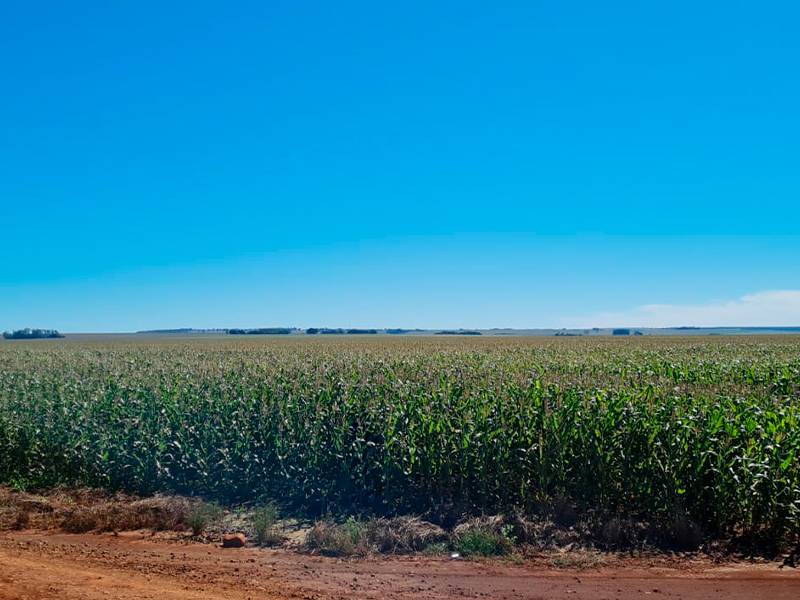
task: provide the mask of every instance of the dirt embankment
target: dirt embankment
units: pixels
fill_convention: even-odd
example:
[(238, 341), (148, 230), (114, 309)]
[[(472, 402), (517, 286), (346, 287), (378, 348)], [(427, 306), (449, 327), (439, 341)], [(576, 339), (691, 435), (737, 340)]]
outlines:
[(552, 557), (517, 565), (472, 562), (439, 558), (381, 558), (357, 561), (346, 561), (285, 551), (250, 548), (223, 549), (216, 545), (194, 543), (178, 535), (137, 532), (114, 534), (69, 534), (25, 531), (0, 533), (0, 600), (201, 599), (400, 599), (485, 598), (502, 599), (609, 599), (656, 598), (797, 599), (800, 588), (800, 573), (792, 568), (779, 569), (777, 563), (715, 565), (700, 560), (658, 561), (610, 557), (591, 565), (554, 568)]

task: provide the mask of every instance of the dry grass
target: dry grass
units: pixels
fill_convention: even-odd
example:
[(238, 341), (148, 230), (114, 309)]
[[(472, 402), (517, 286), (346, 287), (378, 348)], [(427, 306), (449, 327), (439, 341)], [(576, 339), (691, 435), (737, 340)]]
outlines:
[(373, 541), (380, 552), (395, 554), (404, 554), (422, 551), (435, 544), (440, 544), (448, 541), (448, 535), (441, 527), (414, 517), (397, 517), (392, 519), (380, 519), (374, 522), (372, 529)]
[(60, 529), (73, 533), (137, 530), (141, 529), (164, 530), (182, 530), (186, 528), (189, 515), (197, 501), (177, 496), (160, 495), (148, 498), (140, 498), (119, 494), (109, 495), (97, 490), (57, 488), (38, 494), (17, 491), (7, 488), (0, 488), (0, 530), (21, 529)]
[(364, 556), (377, 552), (388, 554), (407, 554), (422, 551), (435, 544), (446, 543), (449, 539), (448, 534), (438, 526), (415, 517), (397, 517), (390, 519), (374, 519), (366, 521), (350, 519), (343, 523), (324, 521), (318, 522), (308, 533), (305, 544), (307, 549), (329, 555), (342, 556)]
[(595, 551), (579, 549), (557, 553), (553, 553), (550, 558), (551, 566), (556, 568), (575, 569), (588, 569), (601, 567), (610, 563), (610, 555)]
[(259, 545), (278, 545), (294, 539), (292, 546), (321, 554), (352, 557), (382, 554), (442, 553), (456, 551), (466, 557), (543, 555), (551, 557), (553, 566), (591, 566), (600, 560), (597, 550), (603, 551), (605, 558), (619, 552), (705, 551), (723, 555), (739, 554), (759, 547), (764, 556), (777, 556), (791, 540), (775, 540), (773, 546), (761, 548), (755, 540), (734, 538), (724, 543), (711, 543), (696, 523), (681, 515), (660, 524), (619, 516), (603, 519), (593, 516), (591, 523), (580, 519), (569, 526), (555, 522), (552, 517), (534, 519), (520, 512), (505, 515), (472, 518), (446, 529), (415, 516), (363, 519), (351, 518), (341, 523), (323, 519), (308, 530), (297, 520), (281, 520), (276, 506), (272, 504), (249, 510), (222, 511), (219, 506), (180, 496), (159, 495), (146, 498), (83, 488), (55, 488), (38, 492), (24, 492), (0, 486), (0, 530), (60, 530), (73, 533), (143, 530), (192, 531), (206, 541), (218, 540), (225, 533), (243, 532)]
[(185, 498), (173, 496), (156, 496), (154, 497), (127, 502), (113, 499), (109, 501), (86, 507), (76, 507), (66, 513), (61, 526), (64, 530), (77, 533), (91, 531), (112, 531), (145, 529), (160, 530), (181, 530), (185, 528), (193, 503)]

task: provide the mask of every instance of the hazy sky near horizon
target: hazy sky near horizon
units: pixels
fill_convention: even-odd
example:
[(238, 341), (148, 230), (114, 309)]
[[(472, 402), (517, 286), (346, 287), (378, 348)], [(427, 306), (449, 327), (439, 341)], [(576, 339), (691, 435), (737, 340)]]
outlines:
[(793, 2), (402, 2), (44, 2), (6, 3), (0, 12), (0, 328), (51, 327), (66, 331), (118, 331), (181, 327), (329, 326), (334, 327), (505, 327), (733, 325), (800, 325), (800, 39), (796, 34), (800, 5)]

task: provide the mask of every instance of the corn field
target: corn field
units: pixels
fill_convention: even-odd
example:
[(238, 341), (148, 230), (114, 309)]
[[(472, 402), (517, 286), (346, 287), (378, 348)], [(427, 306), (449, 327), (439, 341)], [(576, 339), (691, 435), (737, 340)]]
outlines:
[(230, 339), (95, 342), (57, 341), (0, 343), (0, 482), (26, 487), (77, 484), (146, 493), (169, 491), (235, 502), (270, 498), (315, 512), (421, 513), (449, 506), (477, 514), (520, 510), (536, 516), (557, 501), (569, 503), (579, 514), (626, 515), (656, 520), (685, 515), (714, 535), (749, 531), (763, 536), (796, 535), (800, 527), (800, 341), (795, 337), (595, 339), (511, 338), (451, 339), (449, 338)]

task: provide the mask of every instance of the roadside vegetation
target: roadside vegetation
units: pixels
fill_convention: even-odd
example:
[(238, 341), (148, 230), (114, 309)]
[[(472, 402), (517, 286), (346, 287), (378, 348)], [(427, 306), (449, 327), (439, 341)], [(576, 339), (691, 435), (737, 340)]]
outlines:
[[(169, 493), (203, 497), (227, 506), (251, 505), (262, 498), (276, 499), (288, 512), (320, 521), (310, 543), (326, 553), (336, 546), (354, 554), (381, 547), (424, 549), (430, 544), (473, 555), (502, 554), (554, 522), (559, 532), (576, 532), (603, 548), (626, 548), (649, 541), (679, 547), (698, 547), (709, 540), (738, 539), (754, 545), (795, 543), (800, 527), (800, 343), (797, 338), (655, 339), (631, 336), (617, 339), (307, 338), (301, 340), (140, 342), (9, 345), (0, 348), (0, 481), (23, 491), (70, 484), (143, 495)], [(399, 518), (416, 518), (447, 533), (445, 540), (384, 542), (372, 524)], [(200, 535), (216, 517), (189, 509), (180, 522)], [(262, 509), (257, 536), (275, 543), (277, 513)], [(457, 528), (485, 515), (507, 515), (464, 531)]]

